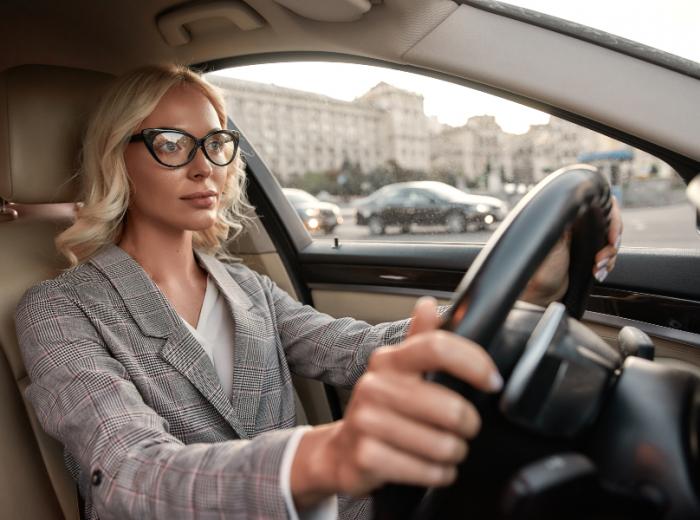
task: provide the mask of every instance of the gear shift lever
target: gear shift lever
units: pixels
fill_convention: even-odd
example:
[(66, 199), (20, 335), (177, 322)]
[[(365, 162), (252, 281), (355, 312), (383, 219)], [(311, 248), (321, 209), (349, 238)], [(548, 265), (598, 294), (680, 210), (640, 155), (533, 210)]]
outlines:
[(625, 358), (629, 356), (636, 356), (653, 361), (655, 356), (655, 347), (650, 337), (645, 333), (639, 329), (631, 326), (627, 326), (620, 330), (618, 337), (618, 347), (621, 355)]

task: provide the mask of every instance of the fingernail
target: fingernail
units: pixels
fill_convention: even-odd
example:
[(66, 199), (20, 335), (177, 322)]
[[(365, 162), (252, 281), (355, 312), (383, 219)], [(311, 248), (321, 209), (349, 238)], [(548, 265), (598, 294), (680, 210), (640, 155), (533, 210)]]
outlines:
[(501, 390), (503, 386), (503, 380), (501, 375), (496, 371), (491, 373), (489, 380), (489, 386), (492, 391), (496, 392)]
[(594, 276), (599, 283), (601, 283), (605, 280), (608, 275), (608, 271), (605, 267), (601, 269), (597, 270)]
[(622, 236), (623, 235), (619, 234), (616, 240), (615, 245), (615, 249), (618, 250), (619, 250), (621, 244)]
[(608, 264), (610, 259), (611, 258), (607, 257), (597, 263), (596, 266), (596, 271), (600, 271), (603, 268), (607, 267)]

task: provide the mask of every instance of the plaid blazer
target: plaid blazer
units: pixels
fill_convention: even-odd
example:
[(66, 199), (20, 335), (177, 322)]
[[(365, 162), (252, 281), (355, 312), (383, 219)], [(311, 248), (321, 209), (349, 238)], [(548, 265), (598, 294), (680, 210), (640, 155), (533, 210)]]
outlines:
[[(104, 249), (87, 262), (28, 290), (15, 312), (19, 342), (31, 382), (26, 392), (44, 429), (64, 445), (67, 465), (85, 500), (86, 519), (165, 518), (287, 518), (278, 477), (283, 451), (296, 423), (291, 372), (339, 386), (351, 386), (365, 370), (369, 353), (377, 346), (398, 343), (405, 334), (408, 321), (373, 326), (349, 318), (335, 319), (297, 302), (268, 279), (239, 264), (224, 264), (209, 255), (197, 255), (229, 303), (235, 324), (233, 395), (225, 395), (209, 358), (149, 276), (125, 251), (114, 245)], [(340, 512), (343, 517), (364, 516), (367, 503), (340, 499)]]

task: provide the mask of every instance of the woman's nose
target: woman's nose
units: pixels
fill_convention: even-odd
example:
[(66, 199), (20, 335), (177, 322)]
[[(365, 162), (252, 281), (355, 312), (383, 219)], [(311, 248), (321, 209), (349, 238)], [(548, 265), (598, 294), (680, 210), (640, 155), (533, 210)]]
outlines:
[(194, 178), (204, 177), (208, 177), (212, 174), (213, 170), (211, 162), (207, 159), (202, 148), (201, 147), (196, 151), (195, 156), (189, 166), (189, 175)]

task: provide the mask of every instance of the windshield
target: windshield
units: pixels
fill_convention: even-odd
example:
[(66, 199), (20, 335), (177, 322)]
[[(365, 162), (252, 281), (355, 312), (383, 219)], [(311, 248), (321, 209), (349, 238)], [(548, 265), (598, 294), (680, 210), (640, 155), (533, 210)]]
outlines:
[(604, 31), (700, 63), (700, 39), (697, 35), (697, 25), (700, 20), (700, 1), (694, 0), (566, 0), (509, 0), (504, 4), (509, 4), (546, 14)]

